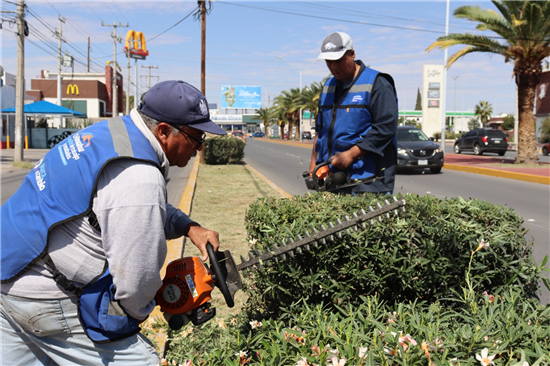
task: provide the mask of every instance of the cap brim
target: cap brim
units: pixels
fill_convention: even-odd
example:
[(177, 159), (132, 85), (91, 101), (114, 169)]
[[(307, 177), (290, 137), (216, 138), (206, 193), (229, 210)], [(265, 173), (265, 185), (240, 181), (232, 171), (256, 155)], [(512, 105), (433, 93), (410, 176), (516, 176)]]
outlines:
[(188, 126), (196, 129), (202, 131), (209, 133), (220, 135), (226, 135), (227, 133), (225, 130), (220, 127), (214, 122), (210, 120), (201, 122), (198, 123), (188, 124)]
[(343, 57), (347, 50), (342, 50), (344, 51), (334, 52), (320, 52), (322, 53), (318, 56), (318, 60), (330, 60), (335, 61), (333, 60), (338, 60)]

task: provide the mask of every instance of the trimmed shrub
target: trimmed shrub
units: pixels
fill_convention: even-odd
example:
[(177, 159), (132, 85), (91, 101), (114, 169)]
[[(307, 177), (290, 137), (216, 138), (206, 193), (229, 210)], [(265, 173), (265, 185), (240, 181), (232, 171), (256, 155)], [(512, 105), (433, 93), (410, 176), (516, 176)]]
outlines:
[[(377, 295), (386, 303), (424, 301), (429, 304), (439, 300), (452, 306), (454, 302), (446, 299), (454, 296), (453, 290), (465, 288), (466, 273), (470, 273), (472, 291), (498, 293), (504, 288), (515, 288), (526, 298), (536, 298), (541, 269), (531, 257), (533, 243), (525, 239), (522, 219), (511, 209), (483, 201), (454, 198), (443, 200), (435, 197), (406, 194), (406, 212), (355, 231), (343, 232), (341, 237), (302, 254), (252, 272), (249, 284), (245, 289), (249, 296), (247, 311), (258, 318), (279, 317), (283, 308), (291, 308), (298, 298), (309, 304), (323, 304), (334, 307), (360, 304), (362, 296)], [(249, 237), (254, 244), (254, 249), (269, 250), (284, 239), (303, 235), (304, 231), (327, 223), (375, 205), (382, 198), (378, 195), (342, 196), (326, 193), (315, 193), (290, 199), (261, 199), (249, 207), (245, 220)], [(471, 257), (472, 253), (482, 241), (489, 244), (488, 248)]]
[(204, 142), (205, 154), (205, 163), (213, 165), (220, 164), (233, 164), (241, 162), (244, 156), (244, 150), (245, 144), (243, 140), (229, 136), (224, 136), (222, 137), (215, 137), (209, 138)]

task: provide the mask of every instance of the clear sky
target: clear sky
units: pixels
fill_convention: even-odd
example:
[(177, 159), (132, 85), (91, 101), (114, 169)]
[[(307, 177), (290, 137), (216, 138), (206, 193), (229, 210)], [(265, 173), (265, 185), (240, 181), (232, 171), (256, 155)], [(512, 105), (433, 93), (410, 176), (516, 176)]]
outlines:
[[(315, 62), (324, 36), (334, 31), (347, 32), (353, 40), (357, 58), (374, 69), (391, 74), (396, 80), (400, 109), (414, 109), (418, 87), (422, 88), (422, 68), (424, 64), (444, 64), (444, 51), (436, 50), (428, 53), (424, 50), (438, 37), (445, 34), (446, 1), (353, 1), (246, 1), (225, 0), (214, 1), (206, 22), (206, 98), (221, 107), (221, 85), (249, 85), (262, 87), (262, 105), (266, 105), (283, 90), (298, 87), (301, 73), (303, 87), (329, 75), (324, 61)], [(118, 28), (117, 33), (124, 39), (129, 29), (144, 32), (150, 56), (146, 60), (138, 62), (139, 90), (143, 92), (147, 90), (149, 69), (141, 66), (153, 66), (151, 83), (172, 79), (184, 80), (200, 89), (201, 23), (191, 15), (197, 7), (197, 1), (83, 1), (26, 1), (30, 34), (25, 43), (25, 74), (27, 81), (40, 74), (41, 69), (57, 72), (57, 39), (51, 34), (58, 26), (58, 14), (67, 19), (62, 27), (65, 40), (61, 49), (75, 57), (74, 72), (87, 71), (88, 36), (91, 43), (91, 72), (103, 72), (105, 63), (113, 59), (113, 27), (103, 26), (118, 23), (130, 26)], [(503, 56), (480, 54), (468, 55), (449, 68), (447, 79), (447, 111), (471, 111), (482, 99), (493, 104), (494, 113), (515, 113), (515, 84), (512, 78), (513, 65), (504, 63)], [(2, 1), (2, 45), (1, 64), (7, 72), (15, 74), (17, 52), (14, 20), (14, 14), (5, 11), (16, 11), (16, 0)], [(450, 1), (449, 33), (477, 32), (475, 23), (453, 18), (453, 10), (460, 6), (471, 5), (497, 10), (490, 1)], [(121, 65), (126, 86), (127, 60), (122, 51), (123, 44), (117, 44), (117, 60)], [(131, 79), (135, 78), (134, 63), (132, 59)], [(449, 57), (460, 48), (449, 49)], [(72, 68), (64, 67), (63, 72), (70, 72)]]

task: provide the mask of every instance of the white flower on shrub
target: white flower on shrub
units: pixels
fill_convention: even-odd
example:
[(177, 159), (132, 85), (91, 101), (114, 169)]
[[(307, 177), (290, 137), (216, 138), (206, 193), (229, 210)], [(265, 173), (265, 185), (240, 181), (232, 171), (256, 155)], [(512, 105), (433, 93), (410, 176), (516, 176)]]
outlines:
[(259, 322), (255, 320), (251, 322), (250, 321), (251, 328), (254, 329), (259, 328), (263, 326), (262, 322)]
[(249, 239), (249, 243), (252, 245), (256, 245), (257, 241), (259, 240), (255, 238), (250, 240)]
[(220, 319), (219, 321), (218, 319), (218, 326), (221, 328), (225, 329), (228, 327), (226, 327), (224, 319)]
[(487, 366), (490, 364), (494, 364), (493, 361), (496, 355), (489, 356), (488, 353), (488, 348), (484, 348), (481, 352), (481, 355), (477, 354), (476, 355), (476, 359), (480, 362), (482, 366)]
[(308, 362), (307, 364), (307, 359), (305, 357), (301, 357), (301, 359), (297, 362), (296, 366), (309, 366)]
[(474, 252), (474, 253), (482, 249), (488, 248), (489, 246), (489, 242), (485, 242), (483, 238), (480, 240), (478, 240), (478, 244), (479, 243), (477, 248)]
[(240, 357), (238, 358), (242, 358), (246, 357), (247, 353), (246, 351), (240, 351), (234, 355)]
[(344, 366), (346, 363), (346, 359), (344, 358), (338, 359), (338, 357), (334, 356), (333, 356), (331, 360), (332, 363), (327, 364), (327, 366)]
[(359, 358), (363, 358), (365, 357), (368, 350), (368, 347), (360, 347), (359, 350)]

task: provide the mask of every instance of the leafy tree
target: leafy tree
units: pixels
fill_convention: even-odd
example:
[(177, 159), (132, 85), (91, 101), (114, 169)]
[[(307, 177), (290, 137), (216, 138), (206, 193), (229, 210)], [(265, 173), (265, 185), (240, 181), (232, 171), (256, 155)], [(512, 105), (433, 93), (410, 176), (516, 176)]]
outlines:
[(518, 132), (518, 152), (515, 163), (534, 163), (539, 159), (536, 153), (535, 129), (533, 123), (534, 117), (533, 113), (534, 107), (535, 90), (542, 70), (542, 61), (550, 55), (550, 1), (501, 1), (493, 0), (492, 2), (500, 14), (493, 10), (469, 5), (458, 7), (453, 14), (457, 18), (463, 18), (479, 23), (477, 29), (483, 31), (493, 31), (498, 37), (492, 35), (452, 34), (440, 37), (428, 47), (427, 52), (435, 48), (444, 49), (457, 45), (467, 45), (450, 57), (446, 66), (448, 68), (461, 57), (471, 53), (479, 52), (502, 55), (505, 62), (513, 62), (514, 66), (513, 72), (518, 92), (519, 123)]
[(476, 119), (478, 118), (471, 118), (468, 123), (468, 127), (469, 131), (480, 127), (480, 122)]
[(418, 87), (417, 93), (417, 97), (416, 101), (415, 110), (422, 110), (422, 103), (421, 94), (419, 89)]
[[(282, 91), (281, 95), (274, 98), (274, 106), (278, 114), (282, 113), (283, 117), (282, 119), (288, 122), (289, 128), (289, 133), (288, 140), (291, 136), (292, 126), (297, 126), (296, 132), (297, 132), (296, 136), (299, 140), (299, 134), (301, 133), (299, 124), (300, 96), (301, 94), (299, 88), (293, 88), (288, 91)], [(281, 137), (284, 138), (284, 135)]]
[(540, 127), (539, 126), (540, 137), (539, 135), (539, 140), (541, 143), (545, 143), (550, 142), (550, 117), (547, 117), (542, 123)]
[(305, 87), (302, 91), (300, 99), (301, 104), (303, 109), (308, 110), (311, 112), (313, 119), (315, 119), (317, 115), (318, 111), (318, 101), (320, 93), (324, 85), (320, 82), (313, 82), (309, 87)]
[(507, 131), (514, 129), (515, 125), (515, 117), (512, 115), (508, 114), (503, 118), (503, 122), (501, 126), (502, 130)]
[(483, 126), (485, 126), (491, 116), (492, 112), (492, 108), (491, 104), (487, 101), (480, 101), (480, 103), (479, 104), (475, 106), (475, 110), (474, 111), (481, 121)]
[(266, 138), (268, 135), (268, 128), (270, 125), (270, 121), (273, 119), (274, 115), (274, 109), (272, 108), (267, 108), (263, 107), (259, 109), (256, 109), (256, 113), (258, 116), (257, 120), (258, 119), (262, 121), (264, 125), (264, 131)]

